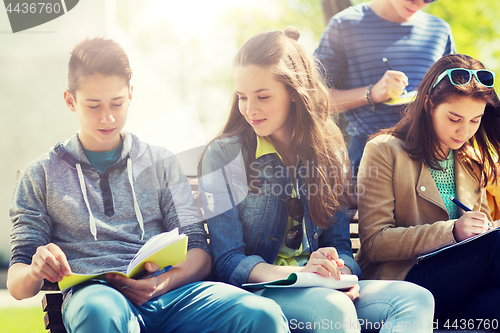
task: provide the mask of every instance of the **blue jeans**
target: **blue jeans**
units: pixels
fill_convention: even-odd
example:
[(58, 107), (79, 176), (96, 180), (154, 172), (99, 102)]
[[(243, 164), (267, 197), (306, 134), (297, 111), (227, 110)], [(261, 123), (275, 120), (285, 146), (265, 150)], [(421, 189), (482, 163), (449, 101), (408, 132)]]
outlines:
[(151, 300), (140, 306), (134, 305), (116, 289), (104, 284), (95, 284), (84, 287), (75, 292), (68, 302), (63, 311), (63, 320), (68, 332), (87, 332), (91, 333), (102, 332), (160, 333), (165, 332), (197, 333), (204, 332), (259, 332), (289, 332), (287, 322), (280, 308), (274, 301), (257, 296), (236, 287), (221, 283), (213, 282), (196, 282), (181, 287)]
[[(420, 285), (428, 289), (434, 295), (436, 306), (435, 317), (441, 325), (445, 323), (447, 319), (473, 319), (477, 326), (479, 319), (500, 321), (500, 232), (496, 231), (463, 245), (442, 252), (421, 262), (413, 267), (405, 279)], [(474, 327), (479, 329), (484, 327)]]
[(359, 281), (360, 289), (360, 297), (353, 302), (342, 292), (326, 288), (270, 288), (257, 291), (256, 294), (270, 298), (280, 305), (285, 315), (288, 319), (291, 332), (313, 332), (317, 333), (330, 332), (360, 332), (360, 329), (384, 332), (402, 332), (406, 333), (427, 332), (432, 332), (432, 325), (434, 301), (430, 292), (414, 284), (402, 281), (367, 281)]
[(357, 175), (359, 166), (364, 150), (364, 148), (368, 139), (368, 135), (362, 134), (358, 134), (351, 137), (349, 142), (348, 149), (348, 155), (351, 162), (351, 171), (353, 176)]

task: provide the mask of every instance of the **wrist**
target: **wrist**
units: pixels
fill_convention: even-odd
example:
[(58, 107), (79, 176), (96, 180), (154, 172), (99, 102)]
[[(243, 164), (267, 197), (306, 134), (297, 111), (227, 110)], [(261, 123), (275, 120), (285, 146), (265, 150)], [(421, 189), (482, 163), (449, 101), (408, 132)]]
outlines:
[(371, 93), (372, 87), (373, 89), (373, 84), (369, 84), (366, 89), (365, 92), (365, 99), (368, 105), (371, 105), (372, 109), (373, 112), (375, 104), (372, 99)]

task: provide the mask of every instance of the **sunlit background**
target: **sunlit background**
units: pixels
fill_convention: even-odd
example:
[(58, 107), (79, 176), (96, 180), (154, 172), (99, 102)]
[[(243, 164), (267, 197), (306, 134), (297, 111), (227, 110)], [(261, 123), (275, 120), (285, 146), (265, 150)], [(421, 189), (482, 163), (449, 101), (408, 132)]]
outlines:
[[(103, 36), (115, 39), (124, 47), (130, 58), (133, 74), (134, 95), (129, 112), (129, 119), (126, 129), (161, 139), (176, 153), (206, 143), (220, 130), (229, 109), (232, 86), (232, 59), (243, 42), (260, 31), (282, 29), (289, 25), (295, 25), (301, 33), (300, 42), (311, 55), (318, 43), (325, 21), (322, 0), (199, 0), (183, 1), (161, 0), (80, 0), (75, 8), (55, 20), (28, 30), (13, 34), (5, 11), (0, 9), (0, 135), (1, 142), (0, 191), (0, 262), (5, 268), (9, 258), (9, 229), (8, 206), (15, 183), (17, 170), (22, 169), (31, 161), (48, 151), (50, 147), (74, 134), (79, 128), (76, 118), (65, 106), (62, 96), (67, 84), (67, 66), (70, 51), (76, 43), (86, 37)], [(459, 52), (466, 53), (483, 61), (491, 69), (500, 69), (500, 55), (499, 26), (500, 2), (493, 0), (441, 0), (429, 6), (426, 10), (445, 19), (451, 24)]]

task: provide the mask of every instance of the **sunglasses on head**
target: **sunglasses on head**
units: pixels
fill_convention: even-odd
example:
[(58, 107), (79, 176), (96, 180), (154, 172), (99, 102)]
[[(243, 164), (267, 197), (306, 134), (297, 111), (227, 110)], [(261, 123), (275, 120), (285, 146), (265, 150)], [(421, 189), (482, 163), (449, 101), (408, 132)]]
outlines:
[(456, 86), (460, 86), (468, 84), (471, 80), (473, 75), (477, 81), (486, 87), (490, 88), (494, 86), (494, 81), (495, 73), (491, 71), (483, 69), (477, 70), (471, 70), (460, 68), (453, 68), (445, 71), (439, 75), (436, 81), (429, 90), (433, 89), (441, 81), (447, 76), (452, 84)]
[(289, 217), (298, 222), (299, 224), (290, 228), (286, 234), (285, 245), (290, 248), (295, 250), (299, 249), (302, 242), (303, 236), (303, 224), (304, 210), (300, 198), (296, 197), (286, 199), (287, 210)]

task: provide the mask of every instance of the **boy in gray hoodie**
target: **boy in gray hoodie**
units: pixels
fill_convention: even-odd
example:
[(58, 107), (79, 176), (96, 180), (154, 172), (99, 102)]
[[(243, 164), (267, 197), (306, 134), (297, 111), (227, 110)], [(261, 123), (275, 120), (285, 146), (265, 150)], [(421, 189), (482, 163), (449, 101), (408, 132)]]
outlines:
[[(201, 212), (194, 204), (190, 186), (175, 156), (163, 148), (150, 146), (131, 134), (122, 132), (133, 91), (130, 84), (131, 72), (127, 55), (119, 45), (111, 40), (96, 38), (83, 40), (73, 49), (69, 64), (69, 85), (63, 96), (68, 108), (77, 115), (81, 126), (80, 131), (68, 140), (55, 146), (51, 150), (27, 166), (18, 180), (10, 207), (10, 216), (13, 223), (11, 234), (11, 257), (7, 285), (12, 296), (17, 299), (32, 297), (39, 292), (44, 279), (55, 282), (72, 273), (97, 274), (113, 271), (125, 272), (128, 264), (143, 244), (154, 235), (177, 228), (188, 236), (187, 260), (165, 273), (153, 277), (137, 280), (109, 273), (102, 279), (96, 279), (64, 290), (63, 321), (69, 332), (288, 332), (287, 322), (278, 305), (235, 287), (219, 283), (202, 281), (211, 273), (211, 261)], [(146, 263), (149, 275), (159, 269), (155, 263)]]

